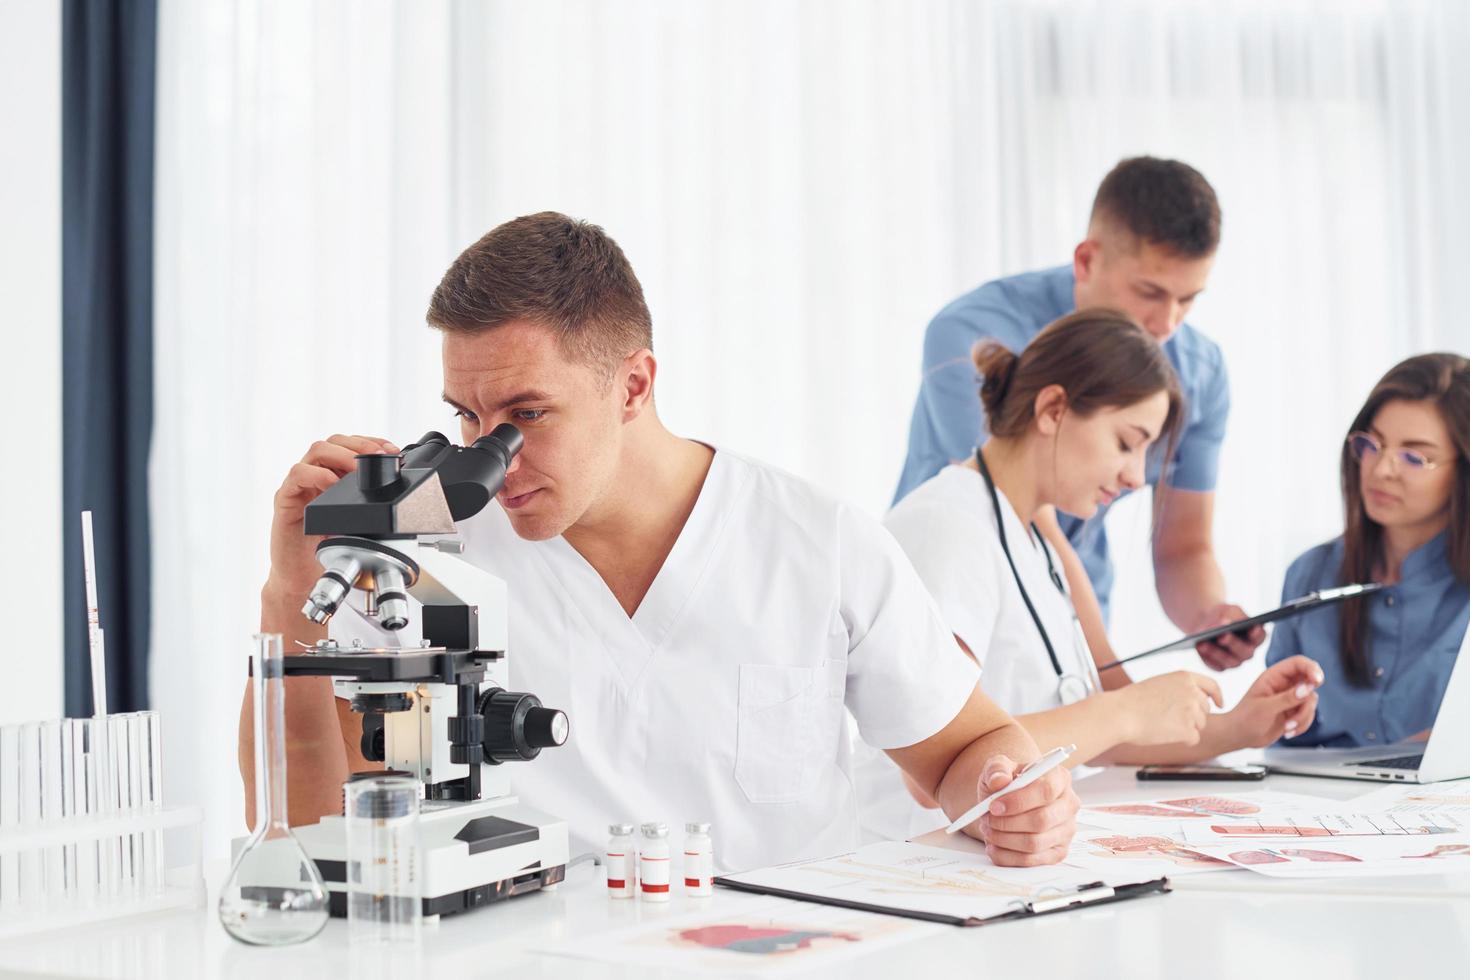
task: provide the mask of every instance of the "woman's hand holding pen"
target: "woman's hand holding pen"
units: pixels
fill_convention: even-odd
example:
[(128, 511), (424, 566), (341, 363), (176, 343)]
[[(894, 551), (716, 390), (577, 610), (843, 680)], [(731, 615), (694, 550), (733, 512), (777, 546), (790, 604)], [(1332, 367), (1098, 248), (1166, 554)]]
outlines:
[[(1076, 830), (1076, 817), (1080, 804), (1072, 786), (1070, 771), (1060, 764), (1035, 781), (992, 802), (987, 811), (966, 830), (985, 841), (987, 854), (996, 865), (1025, 867), (1057, 863), (1065, 857)], [(980, 777), (978, 792), (983, 797), (1001, 791), (1026, 770), (1002, 754), (988, 759)]]

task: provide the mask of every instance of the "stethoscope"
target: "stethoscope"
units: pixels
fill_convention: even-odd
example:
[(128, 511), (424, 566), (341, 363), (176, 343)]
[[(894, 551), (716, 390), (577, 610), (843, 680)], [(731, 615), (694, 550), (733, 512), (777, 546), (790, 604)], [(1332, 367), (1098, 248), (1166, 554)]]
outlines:
[[(978, 448), (975, 453), (978, 468), (988, 490), (995, 514), (1000, 544), (1024, 603), (1039, 633), (1058, 680), (1058, 695), (1063, 705), (1076, 703), (1091, 695), (1097, 688), (1095, 673), (1085, 668), (1080, 672), (1064, 671), (1048, 634), (1019, 574), (1009, 547), (997, 490), (982, 453)], [(1031, 523), (1031, 532), (1041, 541), (1050, 579), (1070, 607), (1071, 601), (1058, 571), (1036, 525)], [(1075, 610), (1072, 616), (1074, 636), (1074, 650), (1080, 661), (1085, 656), (1090, 667), (1090, 654), (1085, 654), (1087, 648)]]

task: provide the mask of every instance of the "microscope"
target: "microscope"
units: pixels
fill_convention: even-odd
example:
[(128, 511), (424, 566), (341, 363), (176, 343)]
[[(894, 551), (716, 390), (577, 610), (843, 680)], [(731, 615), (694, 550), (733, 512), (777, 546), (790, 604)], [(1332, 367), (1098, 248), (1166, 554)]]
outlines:
[[(506, 762), (534, 760), (543, 749), (564, 745), (569, 733), (567, 716), (530, 694), (510, 690), (507, 660), (507, 593), (505, 583), (459, 558), (463, 545), (452, 537), (456, 523), (481, 511), (500, 489), (523, 438), (513, 425), (503, 424), (468, 447), (454, 445), (434, 431), (396, 455), (358, 455), (356, 473), (336, 483), (305, 508), (304, 533), (325, 536), (315, 552), (324, 570), (301, 611), (315, 623), (326, 623), (354, 591), (361, 592), (363, 613), (396, 634), (410, 622), (410, 596), (421, 605), (421, 645), (371, 648), (328, 640), (283, 659), (286, 675), (333, 676), (335, 690), (361, 718), (360, 746), (365, 759), (384, 763), (390, 773), (412, 776), (422, 786), (418, 872), (424, 916), (454, 913), (560, 883), (569, 857), (567, 823), (520, 803), (512, 794)], [(331, 816), (293, 831), (326, 880), (332, 915), (345, 916), (347, 866), (345, 817)]]

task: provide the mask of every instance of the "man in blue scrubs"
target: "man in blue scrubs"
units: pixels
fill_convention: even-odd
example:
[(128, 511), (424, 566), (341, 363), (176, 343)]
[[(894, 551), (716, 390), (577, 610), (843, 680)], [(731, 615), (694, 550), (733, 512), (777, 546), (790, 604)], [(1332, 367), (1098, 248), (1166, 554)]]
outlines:
[[(984, 437), (983, 414), (970, 352), (980, 339), (996, 338), (1018, 353), (1048, 323), (1083, 306), (1108, 306), (1128, 313), (1162, 344), (1179, 377), (1187, 402), (1187, 423), (1167, 477), (1161, 480), (1160, 459), (1151, 461), (1148, 477), (1160, 506), (1152, 554), (1158, 593), (1166, 613), (1182, 629), (1193, 632), (1243, 617), (1242, 609), (1226, 601), (1224, 580), (1212, 547), (1212, 514), (1219, 453), (1230, 406), (1226, 369), (1218, 346), (1183, 320), (1192, 303), (1205, 287), (1219, 241), (1221, 212), (1213, 189), (1198, 171), (1178, 161), (1141, 157), (1123, 160), (1105, 177), (1096, 195), (1086, 238), (1076, 247), (1071, 264), (998, 279), (956, 299), (937, 314), (926, 330), (922, 382), (912, 419), (908, 453), (895, 502), (950, 463), (969, 456)], [(1087, 575), (1102, 611), (1087, 636), (1097, 650), (1114, 576), (1102, 516), (1086, 522), (1059, 513), (1056, 518), (1082, 563), (1068, 567), (1074, 593), (1078, 591), (1077, 576)], [(1248, 660), (1265, 635), (1258, 627), (1245, 637), (1233, 635), (1199, 646), (1200, 657), (1217, 670)]]

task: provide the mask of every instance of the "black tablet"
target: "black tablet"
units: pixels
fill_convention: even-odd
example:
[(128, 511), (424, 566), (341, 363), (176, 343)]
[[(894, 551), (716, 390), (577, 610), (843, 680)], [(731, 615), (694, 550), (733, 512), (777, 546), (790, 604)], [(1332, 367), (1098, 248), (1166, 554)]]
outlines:
[(1371, 594), (1385, 588), (1382, 583), (1367, 583), (1320, 590), (1292, 600), (1273, 610), (1182, 637), (1167, 644), (1103, 665), (1100, 670), (1110, 669), (1140, 658), (1174, 650), (1191, 649), (1198, 644), (1232, 632), (1244, 632), (1255, 626), (1270, 623), (1352, 598)]

